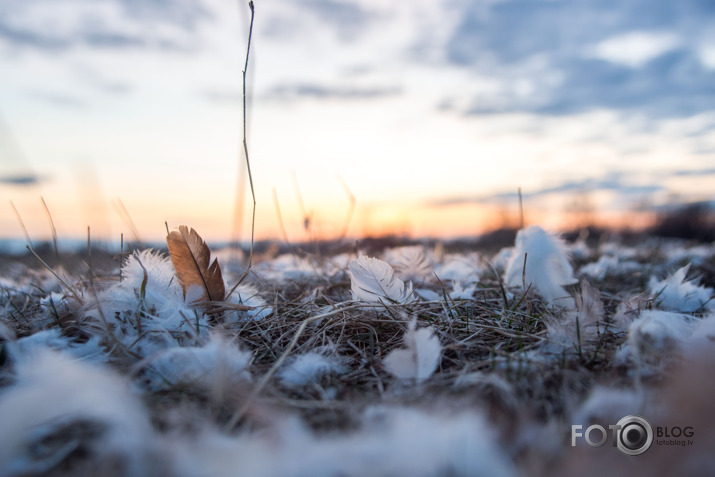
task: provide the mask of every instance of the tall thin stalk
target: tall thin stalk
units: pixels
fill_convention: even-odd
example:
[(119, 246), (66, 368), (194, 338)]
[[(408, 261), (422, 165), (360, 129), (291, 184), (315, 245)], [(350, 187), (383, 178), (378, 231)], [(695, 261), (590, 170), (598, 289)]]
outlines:
[(247, 267), (238, 280), (226, 296), (226, 301), (233, 292), (245, 278), (251, 270), (254, 248), (255, 225), (256, 201), (247, 144), (247, 108), (246, 81), (249, 59), (255, 12), (254, 4), (252, 0), (248, 4), (251, 11), (251, 15), (246, 54), (243, 72), (243, 146), (246, 162), (252, 199), (251, 239), (249, 255)]

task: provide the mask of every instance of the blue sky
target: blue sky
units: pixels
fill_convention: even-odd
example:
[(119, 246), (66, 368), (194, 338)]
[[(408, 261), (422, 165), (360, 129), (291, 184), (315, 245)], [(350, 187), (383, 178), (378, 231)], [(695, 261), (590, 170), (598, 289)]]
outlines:
[[(528, 220), (563, 226), (562, 212), (585, 197), (604, 216), (674, 200), (712, 200), (715, 170), (715, 3), (703, 0), (656, 1), (650, 0), (495, 1), (257, 0), (253, 58), (249, 68), (249, 144), (258, 204), (258, 236), (280, 236), (274, 192), (290, 239), (304, 240), (303, 215), (311, 215), (314, 234), (327, 238), (339, 234), (350, 211), (350, 194), (357, 200), (350, 235), (387, 232), (451, 236), (479, 232), (516, 207), (516, 188), (523, 189)], [(228, 239), (240, 230), (245, 239), (248, 212), (238, 228), (235, 223), (236, 197), (246, 184), (240, 159), (241, 77), (250, 10), (241, 2), (216, 0), (7, 0), (0, 3), (0, 179), (0, 201), (13, 201), (33, 237), (48, 236), (47, 221), (39, 197), (45, 197), (61, 236), (81, 236), (89, 223), (101, 238), (129, 233), (120, 200), (145, 239), (162, 237), (165, 222), (190, 224), (214, 239)], [(0, 207), (0, 230), (5, 237), (22, 234), (10, 206)]]

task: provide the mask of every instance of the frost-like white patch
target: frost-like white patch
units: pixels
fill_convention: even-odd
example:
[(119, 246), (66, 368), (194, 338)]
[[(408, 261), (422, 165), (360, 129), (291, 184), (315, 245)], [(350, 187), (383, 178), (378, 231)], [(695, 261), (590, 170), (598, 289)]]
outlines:
[(63, 354), (45, 350), (16, 365), (16, 382), (0, 394), (0, 413), (2, 420), (0, 427), (0, 474), (4, 476), (35, 475), (152, 475), (148, 454), (153, 446), (154, 434), (147, 415), (139, 400), (131, 393), (127, 382), (105, 367), (100, 367), (77, 361)]
[(686, 281), (686, 275), (691, 265), (686, 265), (678, 270), (670, 276), (663, 280), (659, 280), (655, 277), (651, 277), (648, 287), (650, 291), (655, 297), (657, 304), (665, 310), (677, 311), (687, 313), (694, 312), (707, 305), (712, 305), (713, 289), (697, 285), (697, 280)]
[(573, 308), (575, 303), (563, 287), (577, 282), (573, 275), (573, 270), (568, 258), (568, 250), (562, 239), (555, 235), (548, 233), (538, 226), (531, 226), (518, 231), (515, 243), (515, 249), (507, 267), (505, 282), (512, 287), (527, 287), (532, 286), (545, 299), (550, 303), (567, 308)]
[(404, 338), (405, 348), (391, 351), (384, 359), (384, 366), (391, 373), (400, 379), (414, 380), (419, 383), (430, 377), (438, 367), (440, 360), (442, 347), (432, 328), (423, 328), (416, 330), (416, 321), (411, 320)]

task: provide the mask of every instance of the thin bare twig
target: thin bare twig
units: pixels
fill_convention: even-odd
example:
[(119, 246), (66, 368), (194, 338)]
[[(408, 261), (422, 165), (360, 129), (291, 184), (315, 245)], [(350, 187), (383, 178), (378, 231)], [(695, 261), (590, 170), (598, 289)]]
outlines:
[(520, 218), (520, 229), (524, 229), (524, 217), (523, 204), (522, 191), (520, 186), (518, 189), (519, 208)]
[(48, 207), (43, 197), (40, 197), (44, 209), (48, 218), (51, 230), (52, 237), (54, 250), (56, 258), (59, 258), (59, 255), (57, 243), (57, 234), (53, 219)]
[(352, 219), (356, 206), (356, 199), (347, 184), (342, 177), (338, 174), (338, 179), (342, 185), (346, 192), (349, 198), (350, 203), (343, 229), (338, 239), (339, 240), (343, 240), (347, 235)]
[(10, 200), (10, 204), (24, 233), (26, 240), (30, 248), (34, 249), (34, 247), (30, 238), (29, 234), (21, 217), (13, 202), (11, 201)]
[(247, 267), (238, 280), (226, 296), (226, 301), (238, 286), (246, 277), (251, 269), (254, 250), (255, 227), (256, 201), (247, 144), (247, 122), (246, 118), (247, 114), (246, 75), (248, 68), (251, 42), (255, 13), (254, 2), (251, 0), (248, 5), (251, 11), (251, 16), (249, 30), (245, 63), (243, 71), (243, 146), (246, 162), (252, 199), (251, 239), (249, 255)]
[(141, 237), (138, 229), (132, 219), (130, 215), (121, 198), (117, 198), (116, 202), (113, 202), (120, 216), (124, 221), (129, 228), (135, 240), (142, 248), (144, 243)]

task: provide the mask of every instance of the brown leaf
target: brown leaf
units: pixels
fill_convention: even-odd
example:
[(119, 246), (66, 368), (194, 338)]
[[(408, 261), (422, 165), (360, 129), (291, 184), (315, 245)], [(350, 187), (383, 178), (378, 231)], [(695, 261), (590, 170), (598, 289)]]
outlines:
[[(220, 267), (216, 259), (209, 266), (210, 258), (210, 252), (206, 243), (193, 228), (189, 230), (186, 226), (181, 225), (178, 231), (171, 231), (167, 237), (169, 253), (186, 298), (190, 288), (199, 287), (196, 291), (197, 299), (191, 301), (195, 304), (211, 301), (222, 301), (225, 297), (225, 287)], [(200, 296), (197, 291), (201, 291)]]

